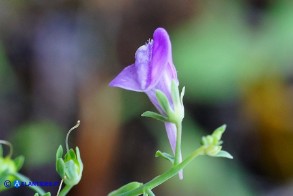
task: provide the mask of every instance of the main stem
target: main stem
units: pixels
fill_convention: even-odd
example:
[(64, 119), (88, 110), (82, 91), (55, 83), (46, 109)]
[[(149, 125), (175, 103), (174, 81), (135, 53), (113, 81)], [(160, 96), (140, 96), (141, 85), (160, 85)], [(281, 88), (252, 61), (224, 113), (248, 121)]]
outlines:
[(201, 146), (190, 155), (183, 161), (177, 165), (174, 166), (170, 169), (164, 173), (152, 179), (152, 180), (138, 188), (131, 191), (124, 193), (118, 195), (121, 196), (135, 196), (143, 194), (146, 190), (151, 190), (156, 187), (165, 182), (174, 176), (181, 170), (185, 167), (195, 158), (200, 155), (204, 154), (205, 147), (203, 146)]
[(65, 185), (61, 191), (60, 190), (59, 196), (63, 196), (67, 195), (67, 194), (71, 189), (73, 186), (67, 185)]

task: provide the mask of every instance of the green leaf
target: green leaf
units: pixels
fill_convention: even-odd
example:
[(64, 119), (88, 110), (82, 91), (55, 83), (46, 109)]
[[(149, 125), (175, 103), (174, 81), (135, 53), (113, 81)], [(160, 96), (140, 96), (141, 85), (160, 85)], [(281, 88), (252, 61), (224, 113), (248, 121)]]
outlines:
[(58, 174), (59, 174), (62, 179), (64, 178), (65, 174), (65, 164), (62, 158), (58, 158), (56, 162), (56, 170)]
[(63, 149), (62, 145), (60, 145), (57, 150), (56, 155), (56, 160), (60, 158), (62, 158), (63, 154)]
[(144, 112), (141, 116), (146, 117), (153, 118), (160, 121), (166, 122), (168, 121), (167, 118), (162, 115), (155, 112), (149, 111)]
[(169, 114), (171, 110), (170, 105), (168, 99), (165, 94), (161, 91), (160, 90), (156, 90), (156, 97), (159, 103), (159, 104), (167, 115)]
[(127, 184), (114, 191), (111, 192), (111, 194), (110, 192), (108, 196), (117, 196), (121, 194), (126, 193), (140, 187), (140, 186), (144, 184), (137, 182), (131, 182)]
[(155, 157), (161, 157), (169, 161), (173, 164), (174, 162), (174, 156), (164, 152), (162, 152), (158, 150), (155, 155)]
[(24, 161), (24, 156), (18, 156), (18, 157), (14, 159), (15, 167), (16, 165), (16, 170), (18, 171), (22, 168)]
[(178, 86), (174, 80), (172, 80), (171, 87), (171, 92), (172, 100), (175, 106), (176, 105), (180, 103), (179, 92)]
[(221, 157), (231, 159), (233, 159), (233, 156), (229, 153), (225, 151), (220, 151), (219, 153), (214, 156), (217, 157)]

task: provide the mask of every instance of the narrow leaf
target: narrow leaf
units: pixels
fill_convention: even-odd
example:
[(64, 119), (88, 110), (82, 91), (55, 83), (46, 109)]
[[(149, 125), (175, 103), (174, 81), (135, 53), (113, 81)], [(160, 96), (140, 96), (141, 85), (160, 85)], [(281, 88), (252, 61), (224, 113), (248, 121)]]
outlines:
[(146, 117), (153, 118), (160, 121), (167, 122), (167, 118), (163, 116), (162, 115), (155, 112), (149, 111), (144, 112), (141, 116)]
[(233, 159), (233, 156), (229, 153), (225, 151), (221, 151), (216, 155), (214, 156), (217, 157), (221, 157), (231, 159)]
[(137, 182), (131, 182), (121, 187), (116, 190), (111, 192), (108, 196), (117, 196), (121, 194), (126, 193), (140, 187), (140, 186), (144, 184)]
[(174, 162), (174, 156), (164, 152), (162, 152), (158, 150), (155, 155), (155, 157), (161, 157), (169, 161), (173, 164)]

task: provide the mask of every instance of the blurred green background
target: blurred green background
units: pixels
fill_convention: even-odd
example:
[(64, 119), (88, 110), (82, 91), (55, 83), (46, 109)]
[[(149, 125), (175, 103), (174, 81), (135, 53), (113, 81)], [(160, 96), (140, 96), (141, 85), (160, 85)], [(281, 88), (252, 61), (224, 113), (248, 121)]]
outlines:
[[(223, 124), (227, 124), (227, 130), (224, 136), (224, 148), (234, 156), (233, 160), (205, 157), (197, 158), (185, 171), (184, 182), (175, 178), (153, 191), (159, 195), (214, 196), (293, 195), (293, 15), (293, 2), (289, 0), (221, 0), (188, 0), (176, 1), (160, 0), (156, 1), (140, 0), (51, 0), (39, 1), (31, 0), (23, 1), (12, 0), (0, 2), (0, 138), (12, 142), (15, 148), (14, 156), (22, 154), (26, 157), (23, 173), (36, 181), (55, 181), (59, 179), (55, 171), (55, 154), (59, 144), (64, 145), (65, 133), (80, 119), (82, 125), (71, 135), (70, 146), (79, 145), (84, 165), (84, 174), (80, 184), (73, 189), (70, 195), (105, 195), (112, 190), (130, 181), (140, 181), (145, 182), (167, 169), (169, 165), (163, 160), (154, 158), (155, 150), (170, 151), (164, 127), (161, 122), (139, 117), (145, 110), (155, 110), (144, 94), (109, 88), (108, 84), (124, 67), (133, 63), (136, 49), (147, 41), (157, 27), (164, 27), (169, 32), (172, 44), (174, 62), (177, 69), (181, 87), (186, 86), (185, 102), (186, 116), (183, 125), (183, 157), (193, 151), (199, 144), (201, 138)], [(31, 190), (19, 189), (4, 192), (0, 195), (32, 195)], [(59, 187), (44, 187), (55, 195)]]

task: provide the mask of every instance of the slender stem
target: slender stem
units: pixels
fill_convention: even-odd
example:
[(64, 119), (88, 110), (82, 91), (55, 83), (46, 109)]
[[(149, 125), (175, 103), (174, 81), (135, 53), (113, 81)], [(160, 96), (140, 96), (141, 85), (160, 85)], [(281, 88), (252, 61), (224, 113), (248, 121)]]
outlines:
[(158, 176), (154, 178), (150, 181), (138, 188), (131, 191), (124, 193), (118, 195), (121, 196), (134, 196), (142, 194), (147, 190), (150, 190), (156, 187), (165, 182), (174, 176), (181, 170), (185, 167), (195, 158), (200, 155), (203, 155), (204, 153), (205, 147), (203, 146), (201, 146), (190, 155), (183, 161), (177, 165), (174, 166), (170, 169), (161, 175)]
[(73, 186), (67, 185), (65, 185), (61, 191), (59, 195), (59, 196), (63, 196), (67, 195), (67, 194), (71, 189)]
[[(28, 183), (32, 181), (31, 180), (25, 176), (19, 173), (12, 173), (14, 174), (10, 174), (12, 175), (17, 179), (22, 182)], [(41, 187), (37, 186), (28, 186), (29, 188), (35, 191), (40, 195), (44, 195), (45, 193), (45, 192)]]
[(69, 130), (66, 136), (66, 148), (68, 153), (69, 149), (68, 140), (70, 134), (74, 129), (78, 128), (78, 127), (80, 124), (80, 120), (78, 120), (76, 125)]
[(177, 132), (176, 137), (176, 144), (175, 155), (174, 164), (175, 166), (180, 163), (181, 159), (180, 161), (181, 157), (181, 143), (182, 127), (181, 122), (177, 122), (179, 123), (176, 123), (176, 128)]
[(59, 196), (62, 186), (63, 182), (63, 179), (62, 179), (59, 186), (57, 194), (57, 196)]

